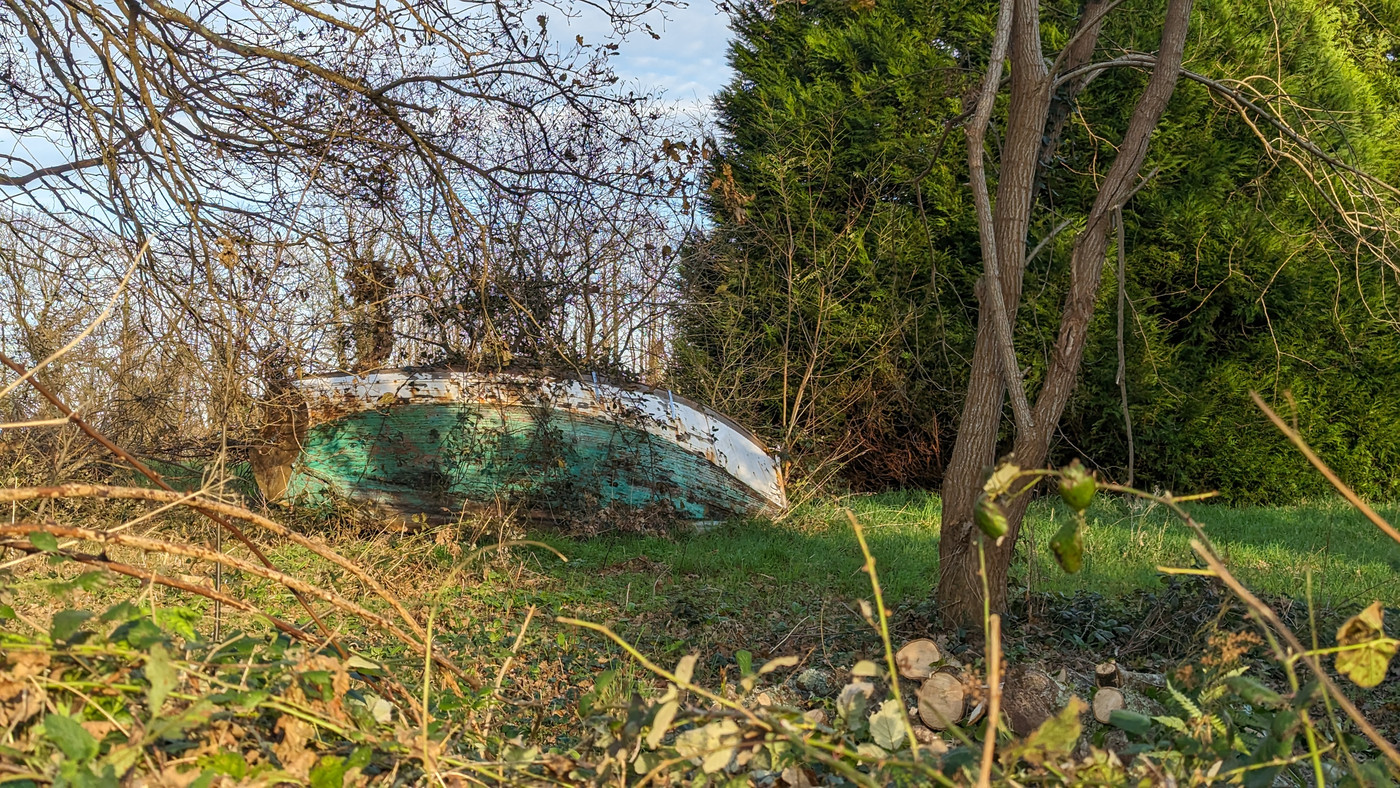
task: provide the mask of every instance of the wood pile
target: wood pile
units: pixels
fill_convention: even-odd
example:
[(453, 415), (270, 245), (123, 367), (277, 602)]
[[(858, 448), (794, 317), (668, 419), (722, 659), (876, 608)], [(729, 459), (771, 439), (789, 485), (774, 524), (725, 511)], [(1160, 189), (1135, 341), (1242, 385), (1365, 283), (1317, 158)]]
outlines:
[[(895, 664), (900, 677), (917, 685), (917, 706), (908, 709), (917, 733), (943, 731), (954, 725), (971, 725), (981, 721), (986, 712), (987, 687), (952, 656), (945, 657), (933, 639), (921, 638), (907, 643), (895, 653)], [(1064, 670), (1058, 681), (1042, 671), (1022, 666), (1007, 669), (1001, 688), (1004, 719), (1017, 735), (1026, 735), (1064, 706)], [(1128, 686), (1159, 685), (1162, 678), (1153, 674), (1140, 674), (1120, 669), (1114, 660), (1095, 665), (1093, 676), (1094, 686), (1091, 708), (1095, 721), (1108, 725), (1113, 711), (1128, 709)]]

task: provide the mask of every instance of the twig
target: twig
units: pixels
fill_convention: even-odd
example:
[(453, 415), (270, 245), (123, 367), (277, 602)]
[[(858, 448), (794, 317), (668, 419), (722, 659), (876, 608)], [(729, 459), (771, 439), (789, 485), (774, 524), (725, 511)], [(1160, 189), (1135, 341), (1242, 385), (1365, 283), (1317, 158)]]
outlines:
[[(105, 533), (118, 533), (129, 529), (159, 514), (195, 497), (196, 493), (191, 493), (174, 502), (168, 503), (153, 511), (127, 521), (117, 526), (105, 529)], [(29, 553), (0, 564), (0, 570), (11, 569), (22, 564), (40, 557), (43, 553)], [(23, 500), (32, 500), (14, 493), (34, 488), (12, 488), (8, 490), (0, 490), (0, 502), (8, 501), (13, 503)], [(63, 550), (80, 544), (83, 540), (69, 540), (59, 544), (59, 549)], [(52, 496), (56, 497), (69, 497), (67, 496)]]
[[(419, 653), (427, 653), (426, 646), (402, 630), (391, 620), (373, 612), (337, 594), (280, 571), (244, 561), (208, 548), (122, 534), (115, 534), (88, 528), (50, 524), (17, 523), (12, 525), (0, 525), (0, 535), (25, 536), (37, 532), (44, 532), (63, 537), (76, 538), (101, 544), (117, 544), (148, 552), (161, 553), (219, 563), (231, 568), (280, 584), (299, 594), (318, 598), (398, 639)], [(480, 682), (466, 674), (442, 657), (434, 655), (434, 662), (468, 683), (475, 689), (480, 689)], [(327, 632), (328, 641), (335, 636)], [(341, 659), (349, 658), (347, 653)]]
[(1311, 449), (1301, 436), (1284, 422), (1263, 400), (1258, 393), (1251, 391), (1250, 395), (1254, 402), (1270, 420), (1303, 454), (1308, 461), (1359, 511), (1378, 528), (1396, 542), (1400, 544), (1400, 533), (1369, 506), (1334, 473)]
[(719, 696), (688, 681), (682, 681), (678, 676), (653, 662), (646, 657), (631, 644), (622, 638), (607, 626), (569, 617), (557, 616), (555, 621), (562, 624), (584, 628), (600, 633), (618, 645), (646, 669), (674, 683), (678, 688), (694, 693), (723, 707), (741, 713), (753, 724), (767, 731), (774, 731), (773, 727), (755, 715), (748, 709), (739, 704)]
[[(510, 667), (522, 644), (530, 624), (537, 611), (535, 605), (530, 605), (527, 610), (527, 614), (508, 656), (499, 669), (498, 674), (494, 683), (493, 694), (499, 697), (504, 679)], [(492, 707), (488, 712), (483, 725), (483, 729), (489, 732), (496, 708)]]
[(870, 580), (876, 604), (880, 633), (885, 652), (886, 661), (889, 672), (891, 689), (900, 708), (900, 716), (910, 743), (912, 756), (917, 761), (919, 757), (919, 747), (902, 695), (899, 675), (888, 626), (888, 617), (876, 569), (876, 561), (867, 544), (862, 526), (850, 508), (845, 510), (846, 516), (854, 531), (865, 559), (865, 568)]
[(1126, 484), (1131, 487), (1134, 482), (1134, 442), (1131, 415), (1129, 409), (1126, 368), (1125, 334), (1124, 325), (1126, 293), (1125, 252), (1125, 231), (1121, 206), (1115, 210), (1114, 215), (1117, 231), (1117, 322), (1116, 331), (1118, 361), (1117, 376), (1126, 435), (1127, 447), (1127, 475)]
[[(166, 491), (177, 492), (164, 479), (131, 454), (113, 443), (70, 408), (55, 394), (29, 373), (24, 366), (14, 361), (0, 350), (0, 361), (24, 379), (61, 412), (76, 423), (87, 435)], [(262, 551), (240, 528), (227, 518), (207, 512), (202, 512), (208, 518), (231, 533), (255, 555), (263, 565), (270, 569), (275, 567)], [(306, 598), (294, 589), (289, 589), (305, 609), (321, 631), (329, 637), (342, 658), (348, 658), (348, 653), (339, 643)]]
[(1001, 0), (988, 67), (978, 94), (972, 119), (965, 129), (968, 144), (969, 180), (973, 192), (987, 281), (982, 289), (995, 331), (998, 355), (1019, 433), (1034, 430), (1034, 418), (1025, 392), (1014, 347), (1014, 334), (1010, 311), (1003, 296), (998, 243), (986, 177), (984, 157), (985, 136), (998, 89), (1011, 31), (1015, 0)]
[(978, 788), (989, 788), (999, 723), (1001, 692), (1000, 682), (1001, 664), (1001, 622), (999, 614), (990, 614), (989, 625), (990, 634), (987, 645), (988, 675), (988, 690), (989, 694), (986, 731), (984, 735), (983, 749), (978, 781)]
[(1260, 600), (1231, 574), (1218, 557), (1199, 540), (1193, 539), (1190, 544), (1192, 548), (1234, 594), (1244, 602), (1259, 621), (1271, 628), (1281, 636), (1308, 667), (1362, 732), (1385, 756), (1395, 767), (1400, 767), (1400, 751), (1380, 734), (1340, 689), (1317, 660), (1303, 645), (1271, 608)]
[(32, 368), (20, 375), (19, 379), (0, 389), (0, 398), (4, 397), (30, 378), (41, 369), (64, 355), (86, 338), (103, 322), (109, 317), (118, 298), (125, 288), (132, 274), (146, 254), (150, 243), (149, 238), (141, 247), (99, 316), (94, 320), (72, 340), (42, 360)]
[[(70, 483), (48, 487), (40, 487), (0, 489), (0, 503), (53, 498), (97, 498), (150, 501), (159, 503), (184, 505), (208, 515), (220, 515), (248, 522), (302, 547), (348, 571), (389, 604), (421, 639), (424, 635), (424, 629), (408, 612), (399, 600), (370, 575), (365, 569), (336, 552), (316, 543), (272, 520), (242, 507), (203, 497), (197, 493), (185, 494), (174, 491), (80, 483)], [(5, 568), (19, 561), (28, 560), (30, 555), (1, 566)], [(110, 529), (105, 533), (116, 533), (119, 529)]]

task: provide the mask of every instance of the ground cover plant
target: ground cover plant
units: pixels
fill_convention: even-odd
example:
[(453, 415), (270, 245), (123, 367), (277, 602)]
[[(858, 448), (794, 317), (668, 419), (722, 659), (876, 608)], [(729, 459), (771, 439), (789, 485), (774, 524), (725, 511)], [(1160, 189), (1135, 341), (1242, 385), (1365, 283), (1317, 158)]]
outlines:
[[(1286, 569), (1317, 577), (1310, 600), (1265, 595), (1318, 653), (1270, 652), (1276, 629), (1254, 634), (1248, 606), (1206, 573), (1238, 583), (1195, 524), (1192, 567), (1156, 527), (1174, 500), (1158, 498), (1155, 508), (1100, 496), (1082, 510), (1046, 498), (1035, 509), (1044, 542), (1063, 546), (1064, 522), (1084, 538), (1084, 584), (1073, 589), (1045, 563), (1028, 561), (1022, 605), (981, 633), (940, 629), (925, 599), (936, 544), (918, 544), (938, 504), (927, 496), (862, 496), (800, 509), (779, 523), (736, 523), (692, 535), (514, 539), (510, 523), (473, 519), (412, 534), (386, 533), (354, 512), (283, 513), (306, 538), (259, 538), (269, 559), (306, 594), (334, 605), (319, 633), (279, 576), (260, 574), (246, 547), (227, 550), (216, 636), (208, 568), (190, 546), (207, 536), (208, 522), (180, 507), (144, 542), (110, 533), (114, 514), (135, 521), (141, 499), (191, 504), (189, 496), (149, 489), (72, 486), (9, 491), (12, 506), (48, 500), (55, 521), (109, 526), (100, 532), (50, 523), (0, 526), (9, 546), (30, 556), (4, 585), (4, 780), (19, 784), (221, 783), (410, 784), (436, 779), (481, 783), (887, 784), (986, 780), (1073, 784), (1185, 781), (1386, 783), (1385, 754), (1366, 734), (1394, 738), (1400, 729), (1395, 683), (1382, 681), (1397, 643), (1383, 634), (1383, 606), (1360, 610), (1359, 593), (1393, 601), (1394, 587), (1368, 588), (1364, 556), (1383, 547), (1328, 553), (1329, 542), (1285, 537), (1294, 522), (1328, 522), (1336, 543), (1367, 544), (1371, 534), (1333, 505), (1253, 515), (1203, 503), (1175, 515), (1237, 523), (1211, 532), (1242, 574), (1264, 544), (1289, 557)], [(988, 749), (985, 721), (934, 736), (903, 712), (917, 690), (894, 673), (893, 643), (936, 632), (949, 662), (1001, 689), (1034, 664), (1060, 671), (1044, 713), (1027, 725), (1021, 695), (1008, 689), (1001, 740)], [(1082, 719), (1093, 664), (1106, 656), (1162, 681), (1105, 724)], [(1338, 710), (1336, 688), (1309, 681), (1302, 662), (1352, 652), (1365, 658), (1334, 667), (1369, 688), (1352, 687), (1356, 724)], [(1182, 566), (1163, 581), (1123, 594), (1148, 569), (1143, 559)], [(1119, 548), (1138, 552), (1135, 570), (1094, 570)], [(94, 566), (145, 566), (145, 583), (122, 582)], [(76, 536), (103, 543), (100, 553), (81, 553), (60, 539)], [(1015, 480), (1005, 471), (989, 480), (987, 504)], [(269, 529), (266, 518), (224, 506), (224, 512)], [(1050, 562), (1074, 564), (1062, 548)]]

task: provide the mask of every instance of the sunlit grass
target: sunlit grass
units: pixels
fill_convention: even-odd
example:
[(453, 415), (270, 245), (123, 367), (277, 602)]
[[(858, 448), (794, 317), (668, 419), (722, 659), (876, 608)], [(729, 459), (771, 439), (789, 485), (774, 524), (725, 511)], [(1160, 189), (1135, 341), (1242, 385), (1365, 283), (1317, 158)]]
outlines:
[[(937, 578), (939, 500), (922, 492), (849, 497), (840, 502), (805, 507), (779, 522), (757, 521), (726, 524), (698, 534), (669, 539), (654, 537), (601, 537), (577, 541), (545, 533), (541, 537), (570, 556), (570, 562), (551, 571), (569, 586), (611, 585), (598, 573), (614, 566), (623, 576), (638, 557), (670, 568), (677, 576), (693, 575), (702, 583), (728, 589), (735, 601), (754, 598), (770, 603), (809, 600), (814, 593), (847, 599), (869, 594), (858, 548), (840, 507), (849, 505), (864, 523), (886, 595), (895, 604), (928, 597)], [(1303, 598), (1310, 573), (1315, 601), (1344, 608), (1374, 599), (1400, 605), (1400, 548), (1340, 501), (1276, 508), (1234, 508), (1217, 504), (1195, 504), (1193, 513), (1242, 579), (1260, 592)], [(1195, 566), (1189, 530), (1160, 506), (1110, 499), (1099, 499), (1088, 513), (1085, 568), (1077, 575), (1064, 575), (1047, 549), (1049, 538), (1072, 514), (1055, 499), (1044, 499), (1032, 505), (1013, 569), (1013, 582), (1036, 591), (1089, 591), (1112, 595), (1160, 587), (1163, 581), (1157, 566)]]

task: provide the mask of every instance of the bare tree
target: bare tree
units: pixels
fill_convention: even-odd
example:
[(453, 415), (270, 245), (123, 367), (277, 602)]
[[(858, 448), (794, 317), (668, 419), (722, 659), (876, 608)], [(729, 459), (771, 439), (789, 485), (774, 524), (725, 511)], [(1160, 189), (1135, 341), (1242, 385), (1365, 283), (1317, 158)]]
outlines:
[[(184, 421), (147, 430), (141, 443), (189, 441), (216, 448), (229, 436), (251, 435), (263, 418), (257, 399), (275, 396), (276, 379), (319, 368), (447, 361), (498, 365), (526, 355), (579, 364), (634, 354), (652, 340), (628, 335), (655, 321), (670, 295), (668, 238), (676, 236), (688, 162), (662, 145), (673, 118), (648, 94), (620, 82), (609, 64), (626, 35), (642, 30), (666, 0), (610, 0), (578, 6), (611, 22), (612, 36), (594, 41), (557, 31), (576, 7), (518, 0), (415, 0), (386, 4), (253, 0), (235, 5), (214, 2), (0, 0), (0, 87), (11, 100), (0, 109), (0, 180), (0, 258), (10, 261), (0, 288), (7, 310), (28, 320), (3, 339), (34, 359), (53, 335), (66, 336), (140, 245), (150, 246), (128, 289), (117, 337), (105, 326), (96, 337), (127, 349), (117, 363), (78, 354), (93, 385), (121, 381), (117, 401)], [(584, 299), (589, 285), (609, 294), (608, 344)]]
[[(1327, 153), (1307, 138), (1316, 118), (1294, 102), (1288, 117), (1304, 119), (1304, 130), (1295, 130), (1275, 108), (1282, 99), (1261, 97), (1248, 80), (1228, 83), (1182, 69), (1193, 0), (1168, 0), (1163, 17), (1160, 45), (1155, 55), (1131, 52), (1095, 63), (1103, 21), (1122, 0), (1088, 0), (1063, 50), (1048, 58), (1043, 48), (1038, 3), (1033, 0), (1001, 0), (988, 68), (979, 90), (970, 100), (966, 127), (970, 177), (980, 232), (984, 273), (978, 284), (978, 330), (967, 393), (953, 453), (944, 475), (940, 577), (937, 594), (944, 616), (963, 625), (982, 621), (985, 601), (993, 612), (1005, 609), (1008, 570), (1029, 497), (1028, 491), (1003, 504), (1010, 528), (1005, 537), (985, 546), (985, 579), (974, 514), (987, 469), (996, 462), (1005, 402), (1009, 393), (1014, 433), (1012, 460), (1021, 467), (1041, 467), (1047, 460), (1057, 426), (1074, 389), (1099, 294), (1113, 220), (1146, 180), (1142, 173), (1152, 135), (1182, 77), (1213, 90), (1226, 106), (1239, 112), (1272, 154), (1297, 166), (1315, 186), (1314, 193), (1337, 215), (1336, 227), (1324, 231), (1345, 236), (1379, 260), (1389, 260), (1394, 236), (1386, 217), (1394, 214), (1395, 188)], [(1056, 340), (1034, 398), (1028, 396), (1013, 340), (1028, 255), (1028, 238), (1040, 172), (1052, 161), (1074, 101), (1099, 73), (1122, 66), (1150, 71), (1107, 172), (1096, 177), (1097, 193), (1072, 246), (1069, 280)], [(992, 105), (1004, 83), (1010, 83), (1005, 126), (1000, 138), (995, 201), (989, 196), (984, 161)], [(1002, 80), (1003, 60), (1010, 61), (1010, 78)]]

